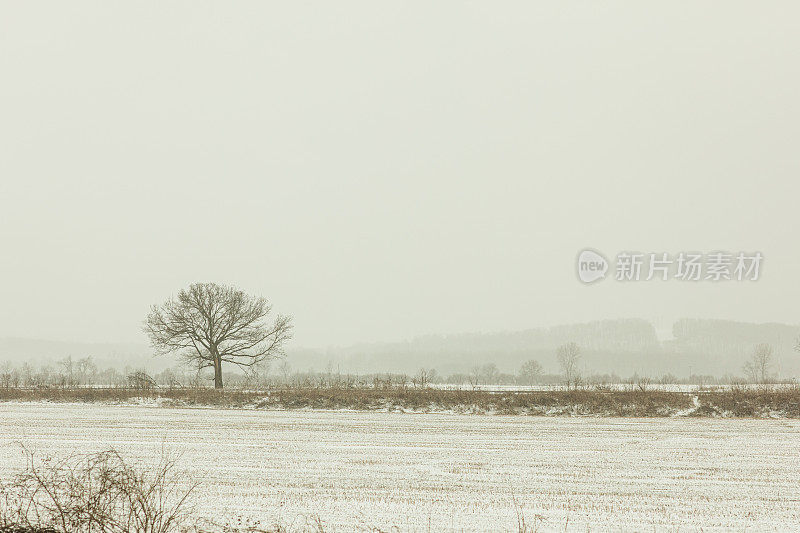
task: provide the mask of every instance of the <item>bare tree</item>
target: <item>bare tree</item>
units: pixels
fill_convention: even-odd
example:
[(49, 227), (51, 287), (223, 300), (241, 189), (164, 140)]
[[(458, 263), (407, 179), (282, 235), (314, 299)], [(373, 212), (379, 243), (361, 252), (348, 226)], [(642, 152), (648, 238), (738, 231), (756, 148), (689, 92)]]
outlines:
[(87, 385), (92, 377), (96, 374), (97, 368), (91, 357), (85, 357), (77, 361), (77, 367), (79, 384), (83, 386)]
[(223, 388), (222, 363), (230, 363), (246, 369), (266, 360), (283, 355), (283, 343), (291, 338), (291, 317), (278, 315), (270, 325), (266, 320), (271, 311), (271, 307), (264, 298), (250, 296), (235, 288), (211, 283), (198, 283), (180, 291), (177, 297), (168, 300), (160, 306), (153, 306), (145, 322), (144, 329), (158, 354), (178, 353), (188, 362), (196, 364), (198, 368), (213, 368), (215, 388)]
[(562, 345), (557, 348), (556, 355), (568, 388), (570, 385), (577, 386), (579, 379), (578, 362), (580, 358), (580, 347), (574, 342), (570, 342)]
[(271, 369), (271, 360), (265, 360), (255, 366), (252, 370), (255, 377), (257, 386), (262, 387), (268, 383)]
[(283, 380), (284, 384), (288, 384), (291, 373), (291, 365), (285, 360), (280, 363), (279, 370), (283, 376)]
[(75, 366), (71, 355), (57, 362), (63, 369), (62, 380), (62, 387), (73, 387), (75, 384), (74, 376)]
[(532, 385), (539, 379), (542, 373), (542, 366), (537, 360), (527, 360), (521, 367), (518, 373), (521, 382), (526, 385)]
[(749, 360), (743, 366), (744, 371), (748, 377), (752, 382), (765, 383), (769, 380), (773, 356), (773, 347), (765, 342), (756, 346)]
[(328, 360), (326, 367), (327, 386), (331, 386), (333, 382), (334, 365), (333, 360)]
[(5, 389), (11, 388), (12, 379), (13, 371), (11, 363), (6, 360), (0, 367), (0, 382)]
[(474, 366), (470, 371), (468, 378), (468, 380), (473, 390), (477, 389), (479, 385), (482, 374), (482, 370), (480, 366)]
[(498, 384), (499, 371), (495, 363), (487, 363), (482, 367), (481, 371), (487, 385), (494, 385)]
[(24, 362), (21, 368), (21, 374), (22, 384), (27, 387), (33, 386), (34, 382), (33, 374), (34, 374), (33, 368), (28, 362)]
[(438, 372), (433, 368), (425, 369), (427, 368), (420, 368), (420, 369), (414, 378), (412, 378), (412, 383), (420, 388), (425, 388), (433, 381), (438, 378)]
[(398, 374), (396, 377), (396, 382), (399, 389), (404, 390), (406, 389), (408, 381), (409, 381), (408, 376), (405, 374)]

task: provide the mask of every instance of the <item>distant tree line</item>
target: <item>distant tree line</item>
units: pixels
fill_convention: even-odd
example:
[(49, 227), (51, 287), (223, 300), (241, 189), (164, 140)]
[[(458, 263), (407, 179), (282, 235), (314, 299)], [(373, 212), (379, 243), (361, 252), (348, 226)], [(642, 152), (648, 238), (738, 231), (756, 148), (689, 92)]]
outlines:
[[(537, 360), (524, 361), (515, 373), (501, 372), (494, 362), (474, 366), (469, 372), (442, 375), (434, 368), (422, 368), (414, 374), (394, 373), (374, 373), (358, 374), (342, 372), (330, 361), (324, 371), (293, 369), (291, 363), (285, 359), (273, 363), (266, 361), (238, 373), (234, 372), (227, 375), (226, 386), (238, 389), (263, 390), (288, 387), (299, 388), (334, 388), (415, 389), (444, 386), (463, 389), (485, 389), (494, 386), (557, 386), (571, 388), (595, 387), (601, 385), (626, 385), (631, 388), (645, 390), (651, 386), (672, 384), (713, 385), (740, 383), (777, 383), (774, 372), (774, 351), (769, 344), (758, 344), (742, 369), (744, 376), (725, 376), (695, 375), (680, 377), (670, 374), (654, 377), (635, 374), (625, 377), (612, 373), (582, 375), (580, 371), (580, 348), (573, 343), (567, 343), (558, 348), (557, 355), (561, 368), (559, 373), (546, 373)], [(54, 364), (36, 367), (26, 362), (15, 366), (8, 362), (0, 363), (0, 388), (64, 388), (98, 387), (141, 389), (165, 389), (208, 388), (214, 385), (214, 368), (183, 365), (152, 373), (143, 368), (99, 369), (90, 356), (77, 358), (68, 356)]]

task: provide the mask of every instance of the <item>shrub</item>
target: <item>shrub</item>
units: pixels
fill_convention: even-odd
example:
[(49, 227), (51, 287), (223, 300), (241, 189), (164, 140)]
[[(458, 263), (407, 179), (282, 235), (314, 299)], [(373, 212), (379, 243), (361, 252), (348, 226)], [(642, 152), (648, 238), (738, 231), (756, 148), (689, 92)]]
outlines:
[(186, 508), (187, 500), (195, 486), (184, 487), (176, 474), (174, 461), (164, 454), (156, 467), (148, 471), (127, 462), (113, 449), (97, 453), (73, 455), (61, 460), (38, 460), (34, 453), (23, 447), (27, 467), (9, 483), (0, 487), (0, 532), (47, 531), (62, 533), (96, 532), (101, 533), (168, 533), (179, 531), (187, 515)]

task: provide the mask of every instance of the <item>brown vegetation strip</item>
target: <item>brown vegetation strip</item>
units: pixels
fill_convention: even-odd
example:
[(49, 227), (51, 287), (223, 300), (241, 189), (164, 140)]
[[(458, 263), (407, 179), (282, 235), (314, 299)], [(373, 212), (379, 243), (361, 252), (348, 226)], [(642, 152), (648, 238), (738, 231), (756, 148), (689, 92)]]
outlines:
[(257, 391), (198, 389), (161, 389), (143, 390), (119, 388), (25, 389), (0, 389), (0, 401), (107, 402), (128, 402), (141, 398), (165, 400), (167, 405), (233, 408), (331, 409), (436, 411), (441, 410), (469, 413), (521, 414), (534, 415), (579, 415), (645, 417), (671, 416), (680, 413), (696, 416), (722, 416), (745, 417), (782, 416), (800, 419), (800, 388), (755, 389), (732, 389), (693, 393), (652, 390), (565, 390), (510, 392), (495, 392), (471, 390), (403, 389), (292, 388)]

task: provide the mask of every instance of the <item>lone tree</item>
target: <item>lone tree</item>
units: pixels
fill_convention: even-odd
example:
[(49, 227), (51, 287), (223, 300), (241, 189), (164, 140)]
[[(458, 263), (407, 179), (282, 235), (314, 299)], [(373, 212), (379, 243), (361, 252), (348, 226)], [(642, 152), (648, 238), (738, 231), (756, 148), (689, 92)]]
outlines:
[(180, 355), (185, 361), (193, 363), (198, 369), (213, 368), (215, 389), (223, 388), (222, 363), (231, 363), (243, 368), (249, 368), (263, 361), (283, 355), (283, 344), (291, 338), (291, 317), (279, 315), (270, 323), (266, 320), (272, 309), (265, 298), (251, 296), (236, 288), (210, 283), (197, 283), (160, 305), (153, 306), (145, 321), (144, 329), (158, 355), (173, 353)]
[(572, 383), (576, 388), (580, 377), (578, 367), (578, 362), (580, 358), (580, 347), (574, 342), (569, 342), (558, 347), (556, 355), (564, 376), (568, 389)]

